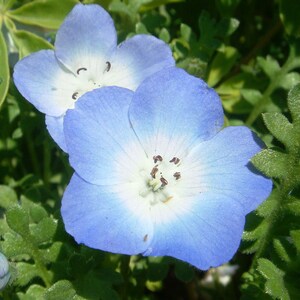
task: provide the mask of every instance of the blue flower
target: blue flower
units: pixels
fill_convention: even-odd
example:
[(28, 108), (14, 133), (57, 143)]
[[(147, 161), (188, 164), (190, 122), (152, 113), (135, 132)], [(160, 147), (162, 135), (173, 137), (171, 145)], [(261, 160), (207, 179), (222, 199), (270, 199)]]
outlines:
[(150, 35), (137, 35), (125, 41), (118, 46), (116, 32), (113, 21), (107, 12), (98, 5), (85, 5), (79, 4), (74, 7), (61, 26), (57, 33), (55, 44), (55, 51), (49, 50), (44, 50), (34, 53), (17, 63), (14, 70), (14, 81), (21, 94), (40, 111), (46, 114), (46, 122), (49, 133), (61, 148), (66, 151), (66, 147), (63, 132), (63, 119), (66, 111), (74, 106), (75, 101), (86, 92), (100, 87), (114, 85), (134, 90), (145, 78), (162, 69), (174, 65), (172, 54), (167, 44)]
[(2, 290), (7, 284), (10, 278), (9, 265), (7, 260), (5, 256), (0, 252), (0, 290)]
[(218, 95), (201, 80), (189, 75), (181, 69), (171, 68), (159, 72), (145, 80), (135, 92), (120, 87), (107, 87), (87, 93), (77, 102), (74, 109), (67, 112), (64, 123), (65, 133), (71, 164), (76, 171), (63, 196), (61, 212), (66, 229), (77, 241), (90, 247), (116, 253), (161, 256), (171, 256), (187, 262), (201, 269), (207, 269), (211, 266), (217, 266), (231, 259), (238, 248), (244, 227), (245, 215), (256, 208), (270, 193), (273, 182), (254, 171), (249, 159), (261, 149), (261, 143), (251, 130), (242, 126), (222, 128), (224, 115)]

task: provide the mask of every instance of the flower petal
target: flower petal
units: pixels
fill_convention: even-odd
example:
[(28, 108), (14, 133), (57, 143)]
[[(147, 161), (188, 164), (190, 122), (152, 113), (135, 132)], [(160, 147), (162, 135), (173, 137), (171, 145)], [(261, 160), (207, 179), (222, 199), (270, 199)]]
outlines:
[(185, 151), (198, 139), (206, 140), (213, 136), (222, 126), (224, 116), (220, 100), (217, 94), (211, 89), (200, 79), (196, 78), (177, 68), (170, 68), (161, 71), (150, 77), (141, 84), (134, 95), (133, 100), (129, 109), (129, 117), (132, 125), (144, 148), (147, 153), (151, 152), (155, 149), (160, 149), (160, 155), (165, 155), (169, 152), (175, 155), (175, 151)]
[(121, 201), (117, 194), (114, 193), (112, 189), (107, 189), (106, 187), (89, 184), (75, 174), (72, 178), (63, 196), (61, 213), (65, 226), (67, 232), (73, 236), (78, 243), (82, 243), (90, 247), (116, 253), (129, 254), (137, 254), (145, 251), (149, 244), (148, 235), (152, 234), (153, 228), (147, 206), (142, 202), (137, 199), (130, 199), (127, 201)]
[(239, 126), (235, 127), (228, 127), (219, 132), (215, 137), (210, 140), (200, 144), (194, 148), (189, 158), (190, 162), (186, 161), (184, 165), (189, 166), (189, 170), (182, 170), (182, 172), (188, 172), (194, 177), (187, 181), (191, 184), (185, 185), (186, 191), (195, 189), (196, 187), (203, 192), (212, 192), (222, 195), (226, 195), (242, 205), (246, 214), (253, 210), (268, 197), (272, 189), (272, 181), (259, 174), (250, 163), (250, 159), (261, 150), (262, 146), (253, 132), (246, 127)]
[(142, 81), (149, 76), (165, 68), (174, 66), (175, 62), (170, 49), (168, 45), (162, 41), (150, 35), (136, 35), (119, 45), (110, 60), (111, 65), (109, 71), (105, 75), (104, 80), (104, 85), (114, 85), (128, 88), (134, 91)]
[(243, 230), (244, 222), (244, 214), (241, 206), (233, 201), (225, 195), (210, 193), (201, 194), (197, 197), (190, 197), (172, 200), (164, 205), (154, 207), (152, 211), (152, 219), (155, 224), (152, 242), (147, 250), (143, 255), (165, 256), (171, 256), (187, 262), (203, 270), (220, 265), (230, 260), (238, 249)]
[(67, 109), (73, 106), (74, 100), (72, 100), (72, 95), (76, 86), (76, 77), (64, 68), (57, 60), (52, 50), (42, 50), (26, 57), (17, 63), (14, 69), (14, 81), (21, 94), (40, 111), (51, 116), (59, 116), (65, 113)]
[[(116, 33), (112, 19), (106, 11), (98, 5), (89, 5), (77, 4), (66, 18), (57, 33), (55, 44), (57, 58), (70, 70), (75, 74), (79, 68), (83, 67), (88, 69), (93, 68), (95, 73), (97, 68), (98, 67), (105, 66), (106, 57), (110, 57), (109, 56), (116, 46), (117, 40)], [(103, 68), (99, 71), (103, 72)]]
[(47, 129), (49, 133), (53, 139), (61, 149), (65, 152), (67, 152), (67, 148), (66, 144), (65, 139), (63, 128), (64, 115), (59, 117), (53, 117), (46, 115), (45, 120), (47, 128)]
[(75, 109), (67, 111), (64, 122), (64, 130), (68, 152), (70, 157), (70, 163), (79, 175), (87, 181), (96, 184), (120, 184), (120, 179), (119, 175), (122, 170), (131, 174), (138, 163), (138, 157), (146, 157), (132, 129), (128, 120), (128, 107), (132, 98), (133, 92), (124, 88), (114, 87), (104, 87), (84, 94), (76, 103)]

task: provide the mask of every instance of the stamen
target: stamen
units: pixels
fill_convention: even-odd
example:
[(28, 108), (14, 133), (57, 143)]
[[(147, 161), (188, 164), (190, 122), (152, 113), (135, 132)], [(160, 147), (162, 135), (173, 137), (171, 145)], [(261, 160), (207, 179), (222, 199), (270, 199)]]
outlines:
[(161, 155), (155, 155), (157, 156), (153, 156), (154, 163), (157, 163), (159, 160), (161, 162), (163, 159)]
[(83, 67), (80, 68), (75, 72), (79, 75), (80, 72), (83, 71), (87, 71), (87, 68)]
[(162, 184), (162, 187), (167, 185), (168, 183), (168, 181), (163, 177), (161, 177), (160, 180)]
[(168, 162), (173, 163), (173, 161), (175, 165), (179, 163), (180, 161), (180, 159), (176, 157), (174, 157)]
[(152, 177), (153, 178), (155, 179), (155, 176), (158, 171), (157, 165), (154, 167), (153, 168), (150, 174)]
[(181, 173), (179, 172), (175, 172), (173, 175), (175, 178), (177, 180), (181, 178)]
[(76, 100), (78, 96), (78, 92), (74, 92), (72, 95), (72, 99)]
[(108, 60), (106, 63), (107, 66), (105, 70), (103, 71), (109, 72), (111, 68), (111, 64)]

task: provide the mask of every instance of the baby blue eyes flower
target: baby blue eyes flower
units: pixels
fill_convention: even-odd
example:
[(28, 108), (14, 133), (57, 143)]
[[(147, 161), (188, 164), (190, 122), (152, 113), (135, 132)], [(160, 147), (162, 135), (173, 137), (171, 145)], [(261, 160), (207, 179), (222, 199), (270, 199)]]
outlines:
[(159, 256), (171, 256), (187, 262), (203, 270), (227, 262), (237, 250), (241, 239), (246, 214), (255, 209), (270, 193), (273, 184), (270, 180), (254, 171), (248, 160), (262, 148), (258, 139), (248, 128), (241, 126), (222, 129), (224, 116), (219, 98), (216, 93), (201, 80), (191, 76), (181, 69), (169, 68), (147, 78), (135, 92), (119, 87), (106, 87), (86, 93), (76, 102), (75, 109), (67, 111), (64, 123), (64, 129), (71, 165), (76, 170), (65, 192), (62, 202), (62, 215), (66, 229), (77, 241), (90, 247), (107, 251), (132, 255), (137, 254)]
[(61, 148), (66, 151), (66, 147), (63, 132), (63, 119), (67, 110), (73, 108), (76, 100), (86, 92), (104, 86), (119, 86), (134, 90), (148, 76), (166, 67), (174, 66), (174, 60), (168, 45), (152, 36), (146, 35), (137, 35), (125, 41), (118, 46), (116, 32), (113, 21), (107, 12), (98, 5), (87, 5), (77, 4), (66, 18), (57, 33), (55, 44), (55, 50), (44, 50), (34, 53), (18, 62), (14, 71), (14, 81), (21, 94), (40, 111), (46, 114), (46, 122), (49, 133)]
[(10, 278), (9, 265), (7, 260), (5, 256), (0, 252), (0, 290), (2, 290), (7, 284)]

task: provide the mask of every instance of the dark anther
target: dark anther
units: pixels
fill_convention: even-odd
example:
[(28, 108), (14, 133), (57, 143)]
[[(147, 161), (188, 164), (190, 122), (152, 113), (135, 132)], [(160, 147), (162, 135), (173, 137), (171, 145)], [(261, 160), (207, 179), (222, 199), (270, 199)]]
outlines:
[(175, 172), (173, 175), (175, 178), (177, 180), (181, 178), (181, 173), (179, 172)]
[(160, 180), (162, 184), (162, 186), (166, 186), (168, 183), (168, 181), (163, 177), (161, 177)]
[(148, 234), (146, 234), (143, 239), (144, 242), (146, 242), (148, 238)]
[(161, 162), (163, 160), (162, 156), (158, 155), (154, 156), (153, 157), (154, 163), (157, 163), (159, 160)]
[(83, 67), (80, 68), (76, 71), (79, 76), (79, 74), (82, 70), (83, 71), (87, 71), (87, 68)]
[(176, 157), (174, 157), (168, 162), (173, 163), (173, 161), (175, 165), (179, 163), (180, 161), (180, 159)]
[(106, 67), (105, 71), (109, 72), (111, 68), (111, 64), (108, 60), (106, 63), (107, 67)]
[(156, 165), (152, 170), (150, 174), (152, 177), (153, 178), (155, 179), (156, 174), (158, 171), (158, 169)]
[(72, 99), (76, 100), (78, 96), (78, 92), (74, 92), (72, 95)]

